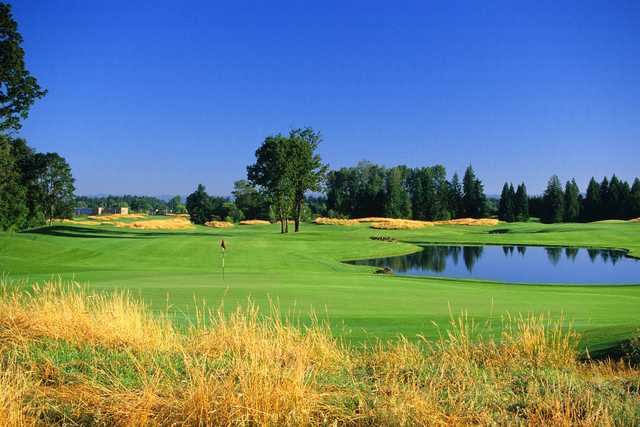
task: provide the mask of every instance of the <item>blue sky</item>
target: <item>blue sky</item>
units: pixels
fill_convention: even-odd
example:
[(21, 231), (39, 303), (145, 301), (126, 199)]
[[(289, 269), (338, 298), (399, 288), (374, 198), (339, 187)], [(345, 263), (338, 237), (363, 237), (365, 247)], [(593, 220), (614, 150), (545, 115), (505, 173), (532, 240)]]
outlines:
[(352, 165), (363, 159), (391, 166), (402, 163), (411, 166), (443, 164), (450, 175), (472, 163), (489, 193), (499, 193), (504, 181), (527, 182), (530, 192), (541, 192), (550, 174), (558, 174), (563, 181), (574, 176), (583, 188), (591, 174), (600, 177), (614, 172), (626, 180), (640, 174), (640, 1), (427, 2), (322, 1), (278, 2), (11, 0), (25, 43), (28, 67), (50, 93), (35, 105), (21, 133), (38, 150), (59, 152), (71, 162), (79, 193), (187, 194), (203, 182), (211, 193), (230, 194), (233, 181), (245, 177), (245, 169), (265, 135), (311, 125), (325, 136), (319, 154), (334, 168)]

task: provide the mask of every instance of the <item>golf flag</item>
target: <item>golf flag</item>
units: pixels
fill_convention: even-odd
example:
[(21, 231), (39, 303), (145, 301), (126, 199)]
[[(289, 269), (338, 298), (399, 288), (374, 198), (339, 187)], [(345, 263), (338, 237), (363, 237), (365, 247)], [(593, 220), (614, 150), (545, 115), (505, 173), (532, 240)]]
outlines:
[(223, 251), (227, 250), (226, 249), (226, 245), (224, 240), (221, 240), (220, 246)]

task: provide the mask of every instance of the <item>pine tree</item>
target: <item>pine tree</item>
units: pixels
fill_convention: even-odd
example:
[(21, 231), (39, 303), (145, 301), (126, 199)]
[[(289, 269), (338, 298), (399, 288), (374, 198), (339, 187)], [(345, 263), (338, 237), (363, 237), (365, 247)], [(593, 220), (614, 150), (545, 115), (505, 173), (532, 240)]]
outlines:
[(515, 215), (517, 221), (528, 221), (529, 217), (529, 210), (528, 197), (525, 185), (523, 181), (517, 188), (515, 196)]
[(515, 193), (512, 184), (505, 183), (503, 187), (499, 203), (498, 212), (498, 216), (500, 220), (508, 222), (513, 222), (516, 220), (515, 209)]
[(559, 178), (555, 175), (549, 179), (548, 184), (543, 196), (545, 212), (544, 213), (543, 222), (550, 223), (558, 223), (563, 221), (564, 215), (564, 196), (561, 184)]
[(481, 180), (477, 179), (473, 170), (472, 166), (467, 166), (463, 180), (463, 199), (464, 215), (473, 218), (479, 218), (485, 216), (486, 208), (485, 209), (486, 198)]
[(386, 171), (385, 184), (385, 216), (389, 218), (409, 218), (411, 214), (410, 209), (410, 203), (409, 196), (405, 188), (404, 181), (404, 175), (402, 167), (394, 167)]
[(570, 180), (572, 181), (567, 181), (565, 186), (564, 201), (564, 222), (576, 222), (580, 217), (580, 192), (575, 179)]
[(636, 178), (631, 188), (630, 195), (630, 217), (635, 218), (640, 218), (640, 179)]
[(458, 218), (462, 216), (463, 212), (463, 192), (459, 177), (457, 173), (454, 174), (449, 185), (449, 209), (452, 218)]
[(602, 181), (600, 185), (600, 208), (596, 219), (601, 220), (608, 219), (610, 215), (609, 192), (609, 183), (607, 177), (605, 176)]
[(584, 200), (582, 212), (582, 219), (585, 221), (594, 221), (598, 219), (600, 214), (601, 209), (601, 196), (600, 187), (596, 180), (592, 177), (589, 182), (587, 189), (586, 196)]

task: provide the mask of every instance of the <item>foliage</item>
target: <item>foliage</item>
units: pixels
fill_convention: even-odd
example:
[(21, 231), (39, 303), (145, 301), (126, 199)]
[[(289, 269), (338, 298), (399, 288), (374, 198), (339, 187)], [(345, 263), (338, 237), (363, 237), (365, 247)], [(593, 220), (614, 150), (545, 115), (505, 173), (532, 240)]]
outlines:
[[(110, 195), (106, 196), (76, 196), (76, 207), (99, 208), (99, 207), (111, 209), (128, 206), (131, 212), (151, 213), (164, 212), (169, 209), (168, 203), (155, 197), (148, 196), (126, 195)], [(178, 204), (178, 209), (184, 205)], [(183, 212), (174, 212), (178, 214)]]
[(543, 198), (545, 212), (544, 216), (541, 218), (543, 222), (550, 223), (562, 222), (564, 217), (564, 196), (561, 184), (559, 178), (555, 175), (549, 179)]
[(43, 97), (46, 93), (38, 84), (36, 79), (27, 71), (24, 59), (24, 51), (21, 46), (23, 39), (17, 29), (17, 23), (12, 19), (11, 6), (5, 3), (0, 3), (0, 134), (19, 130), (21, 126), (20, 121), (27, 118), (29, 110), (36, 100)]
[(234, 202), (236, 206), (242, 213), (244, 218), (251, 219), (265, 219), (269, 218), (269, 206), (268, 202), (262, 194), (247, 180), (239, 180), (234, 183), (234, 189), (232, 193), (234, 197)]
[(207, 193), (204, 185), (199, 184), (196, 190), (187, 197), (186, 206), (188, 212), (192, 223), (202, 225), (213, 219), (213, 216), (211, 206), (211, 199)]
[(498, 212), (498, 218), (503, 221), (510, 222), (515, 222), (517, 218), (516, 209), (516, 194), (512, 184), (505, 183), (503, 187), (502, 192), (500, 198)]
[(71, 218), (73, 214), (74, 202), (74, 180), (72, 176), (70, 167), (64, 158), (55, 153), (36, 153), (34, 160), (34, 165), (36, 172), (35, 186), (37, 190), (36, 196), (46, 218), (50, 222), (55, 218)]
[(22, 228), (26, 221), (28, 210), (26, 202), (26, 189), (21, 185), (20, 178), (20, 171), (11, 150), (11, 144), (8, 138), (0, 137), (0, 229), (6, 230)]
[(480, 218), (486, 216), (486, 210), (485, 205), (486, 197), (484, 193), (484, 188), (482, 182), (476, 177), (471, 164), (466, 170), (463, 179), (463, 202), (464, 216), (474, 218)]
[(37, 153), (29, 147), (23, 139), (15, 139), (5, 136), (0, 136), (0, 162), (2, 166), (0, 173), (0, 187), (2, 191), (0, 195), (0, 229), (22, 229), (43, 224), (46, 219), (50, 221), (54, 218), (68, 218), (73, 214), (74, 192), (73, 178), (71, 174), (71, 170), (66, 160), (56, 153)]
[(287, 154), (288, 162), (288, 171), (293, 193), (293, 213), (295, 232), (299, 231), (300, 222), (302, 218), (305, 199), (305, 195), (308, 191), (315, 192), (320, 191), (322, 185), (325, 179), (328, 167), (322, 163), (321, 157), (316, 152), (316, 151), (322, 139), (320, 134), (311, 128), (305, 128), (303, 129), (294, 129), (289, 133)]
[(573, 180), (567, 182), (565, 186), (564, 197), (564, 222), (577, 222), (580, 218), (581, 212), (581, 200), (580, 191), (576, 182), (574, 178)]
[(281, 233), (288, 233), (288, 220), (293, 217), (295, 224), (295, 232), (299, 231), (299, 224), (302, 217), (306, 191), (319, 191), (326, 173), (326, 166), (322, 164), (321, 159), (315, 152), (321, 140), (320, 134), (309, 128), (292, 130), (287, 137), (281, 134), (267, 137), (259, 148), (255, 151), (256, 162), (247, 167), (247, 177), (251, 184), (258, 187), (263, 195), (270, 203), (281, 226)]

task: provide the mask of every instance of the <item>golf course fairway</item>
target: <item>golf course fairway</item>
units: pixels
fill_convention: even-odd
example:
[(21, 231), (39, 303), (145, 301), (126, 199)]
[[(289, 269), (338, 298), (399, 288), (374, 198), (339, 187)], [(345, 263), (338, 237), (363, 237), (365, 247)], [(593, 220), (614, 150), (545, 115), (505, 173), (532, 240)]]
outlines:
[[(346, 264), (340, 261), (408, 253), (418, 250), (417, 244), (430, 243), (542, 245), (626, 249), (631, 256), (640, 257), (640, 223), (615, 221), (584, 224), (563, 224), (549, 225), (532, 222), (481, 226), (443, 225), (414, 230), (374, 230), (365, 225), (343, 226), (303, 224), (299, 233), (279, 234), (279, 225), (251, 225), (220, 229), (199, 226), (186, 230), (133, 230), (104, 225), (60, 224), (20, 233), (0, 233), (0, 267), (6, 286), (24, 286), (48, 280), (74, 281), (95, 289), (126, 289), (148, 302), (153, 310), (168, 311), (178, 319), (192, 319), (197, 305), (230, 310), (250, 300), (266, 309), (273, 303), (285, 315), (297, 317), (306, 322), (310, 313), (330, 323), (335, 334), (354, 344), (392, 338), (401, 334), (411, 339), (422, 336), (432, 339), (445, 331), (451, 319), (463, 313), (479, 324), (486, 325), (488, 333), (499, 334), (501, 317), (543, 313), (554, 319), (561, 319), (582, 335), (582, 344), (592, 351), (607, 348), (631, 336), (640, 326), (640, 286), (567, 286), (519, 285), (453, 279), (406, 277), (373, 274), (374, 268)], [(220, 239), (226, 242), (224, 278), (222, 274)], [(372, 236), (389, 236), (398, 241), (390, 242), (371, 240)]]

